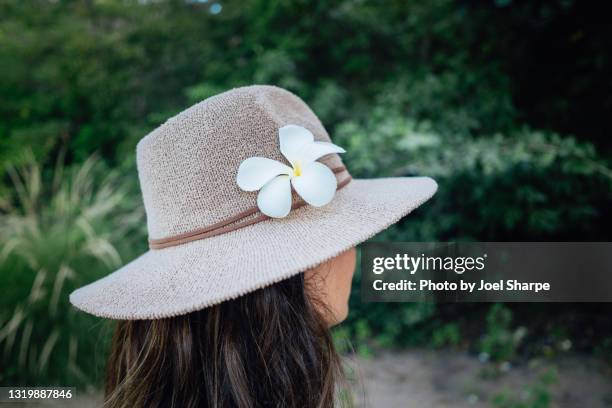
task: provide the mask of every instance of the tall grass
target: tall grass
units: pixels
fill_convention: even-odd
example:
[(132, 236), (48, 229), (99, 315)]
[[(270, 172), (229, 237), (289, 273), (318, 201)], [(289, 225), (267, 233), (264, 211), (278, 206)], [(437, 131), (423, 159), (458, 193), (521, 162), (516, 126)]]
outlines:
[(0, 384), (11, 385), (90, 384), (95, 382), (95, 365), (91, 363), (96, 351), (105, 345), (99, 327), (91, 329), (95, 321), (72, 308), (68, 301), (68, 295), (73, 289), (106, 273), (122, 264), (121, 250), (115, 244), (128, 235), (139, 235), (134, 233), (142, 218), (142, 209), (129, 205), (136, 201), (115, 173), (105, 171), (103, 164), (94, 156), (72, 169), (64, 166), (61, 159), (47, 171), (29, 155), (20, 168), (9, 167), (7, 172), (12, 185), (7, 194), (0, 198), (0, 283), (2, 290), (0, 301)]

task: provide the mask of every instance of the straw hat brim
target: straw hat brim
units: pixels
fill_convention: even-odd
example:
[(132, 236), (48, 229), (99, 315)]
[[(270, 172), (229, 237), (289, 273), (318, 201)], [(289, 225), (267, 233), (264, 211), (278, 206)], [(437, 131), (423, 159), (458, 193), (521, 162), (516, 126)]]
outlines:
[(231, 232), (159, 250), (150, 250), (111, 274), (77, 290), (70, 295), (70, 302), (81, 310), (100, 317), (129, 320), (162, 318), (181, 315), (232, 299), (290, 277), (332, 258), (366, 240), (399, 220), (433, 196), (437, 189), (436, 181), (426, 177), (404, 177), (406, 178), (356, 179), (338, 192), (330, 204), (319, 208), (304, 206), (294, 210), (286, 218), (266, 220)]

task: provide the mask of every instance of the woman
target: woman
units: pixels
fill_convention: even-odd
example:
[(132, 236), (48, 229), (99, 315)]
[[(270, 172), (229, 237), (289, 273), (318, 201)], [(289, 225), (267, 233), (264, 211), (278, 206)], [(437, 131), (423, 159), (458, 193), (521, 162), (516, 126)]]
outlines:
[(150, 250), (115, 272), (70, 294), (73, 305), (94, 315), (119, 320), (107, 368), (106, 407), (333, 407), (341, 373), (340, 364), (329, 335), (329, 327), (342, 321), (348, 313), (347, 303), (355, 260), (355, 246), (395, 222), (431, 197), (437, 188), (435, 181), (424, 177), (353, 180), (339, 158), (344, 149), (333, 144), (319, 120), (302, 100), (285, 90), (269, 86), (251, 86), (232, 90), (208, 99), (175, 116), (143, 138), (137, 146), (138, 173), (147, 216)]

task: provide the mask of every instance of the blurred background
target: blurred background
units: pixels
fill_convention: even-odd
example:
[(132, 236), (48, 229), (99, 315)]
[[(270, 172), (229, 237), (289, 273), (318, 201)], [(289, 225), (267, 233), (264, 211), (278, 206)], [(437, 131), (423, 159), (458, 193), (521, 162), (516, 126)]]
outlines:
[[(305, 1), (301, 0), (0, 1), (0, 385), (77, 385), (80, 395), (92, 394), (81, 406), (98, 402), (111, 324), (71, 309), (67, 293), (104, 275), (146, 250), (146, 231), (135, 166), (136, 141), (166, 119), (198, 101), (233, 87), (255, 83), (275, 84), (299, 94), (319, 116), (336, 143), (348, 149), (344, 158), (354, 177), (429, 175), (439, 182), (439, 191), (432, 201), (375, 239), (411, 241), (609, 241), (612, 222), (612, 24), (596, 2), (484, 0), (377, 1), (373, 0)], [(373, 406), (542, 408), (612, 406), (612, 308), (610, 304), (361, 304), (357, 275), (349, 320), (333, 333), (345, 355), (355, 404)]]

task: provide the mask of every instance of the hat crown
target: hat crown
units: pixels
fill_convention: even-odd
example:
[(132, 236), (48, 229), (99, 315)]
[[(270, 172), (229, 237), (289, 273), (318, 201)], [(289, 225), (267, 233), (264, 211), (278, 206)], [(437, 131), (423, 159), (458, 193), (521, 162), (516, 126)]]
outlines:
[[(297, 96), (285, 90), (272, 86), (250, 86), (231, 90), (209, 98), (176, 115), (144, 137), (137, 145), (137, 167), (147, 218), (147, 224), (150, 239), (158, 239), (185, 233), (216, 224), (256, 206), (257, 192), (244, 192), (237, 186), (236, 177), (239, 166), (245, 159), (258, 156), (276, 160), (288, 164), (279, 149), (279, 128), (289, 124), (299, 125), (311, 131), (317, 141), (330, 141), (328, 133), (311, 109)], [(342, 165), (338, 155), (334, 154), (320, 160), (331, 167)]]

